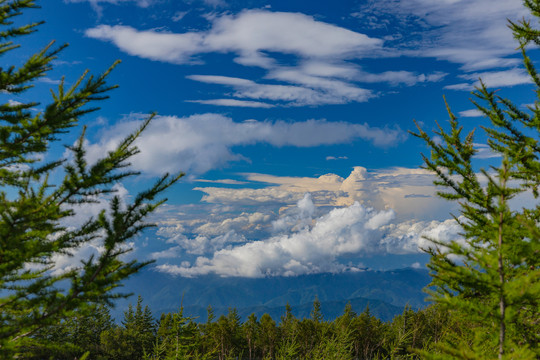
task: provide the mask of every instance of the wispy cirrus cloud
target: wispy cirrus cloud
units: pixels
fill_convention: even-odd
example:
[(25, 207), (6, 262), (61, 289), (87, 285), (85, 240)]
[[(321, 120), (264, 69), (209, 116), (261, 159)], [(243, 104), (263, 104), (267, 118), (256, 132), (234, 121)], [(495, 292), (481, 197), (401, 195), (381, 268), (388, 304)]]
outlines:
[(102, 13), (102, 8), (101, 4), (106, 4), (117, 5), (127, 3), (133, 3), (140, 7), (144, 8), (148, 7), (158, 0), (64, 0), (65, 2), (72, 3), (85, 3), (83, 2), (89, 3), (97, 14), (101, 17)]
[[(235, 76), (221, 76), (231, 81), (218, 80), (219, 76), (191, 75), (190, 79), (234, 88), (234, 93), (207, 99), (202, 98), (190, 100), (206, 105), (234, 107), (310, 106), (364, 102), (378, 96), (379, 92), (366, 87), (371, 84), (385, 84), (392, 87), (414, 85), (440, 81), (448, 75), (442, 71), (423, 73), (403, 70), (373, 71), (364, 69), (359, 63), (365, 58), (387, 58), (400, 56), (434, 58), (460, 64), (467, 82), (450, 85), (446, 89), (472, 90), (480, 74), (489, 85), (494, 87), (511, 86), (528, 82), (515, 66), (521, 61), (511, 55), (516, 52), (512, 35), (505, 25), (507, 17), (518, 18), (528, 15), (519, 2), (505, 0), (449, 1), (409, 0), (405, 1), (389, 0), (376, 1), (372, 0), (360, 6), (360, 10), (351, 14), (367, 25), (366, 33), (382, 24), (392, 33), (381, 39), (323, 21), (302, 13), (279, 12), (257, 9), (244, 10), (236, 14), (228, 13), (208, 16), (209, 26), (204, 29), (178, 33), (153, 30), (142, 30), (126, 25), (100, 25), (85, 31), (88, 37), (110, 42), (128, 54), (152, 60), (180, 64), (203, 64), (207, 54), (232, 54), (237, 64), (264, 69), (267, 73), (258, 79), (234, 82)], [(482, 73), (470, 73), (476, 70), (496, 70)], [(284, 57), (293, 57), (294, 61), (283, 61)]]
[(461, 117), (482, 117), (485, 115), (480, 110), (476, 109), (468, 109), (470, 110), (466, 110), (458, 112), (458, 115)]
[[(106, 41), (110, 41), (127, 53), (144, 58), (178, 64), (194, 64), (201, 63), (200, 55), (214, 53), (232, 53), (236, 63), (246, 66), (264, 68), (267, 74), (259, 81), (216, 75), (192, 75), (187, 77), (196, 81), (233, 87), (235, 91), (232, 99), (195, 99), (191, 101), (209, 105), (248, 107), (270, 107), (264, 100), (274, 102), (274, 105), (290, 105), (297, 106), (364, 102), (377, 95), (359, 84), (386, 83), (392, 86), (410, 86), (420, 83), (440, 81), (446, 74), (439, 72), (424, 74), (407, 71), (387, 71), (380, 73), (369, 73), (352, 61), (368, 57), (391, 56), (392, 50), (382, 48), (384, 41), (331, 24), (316, 20), (311, 16), (299, 13), (274, 12), (263, 10), (245, 10), (235, 15), (222, 15), (211, 18), (210, 30), (181, 33), (171, 33), (152, 30), (138, 30), (132, 27), (120, 25), (113, 26), (101, 25), (86, 31), (86, 36)], [(286, 66), (279, 56), (292, 54), (297, 60), (293, 66)], [(245, 99), (258, 100), (250, 103)]]
[(346, 156), (328, 156), (324, 159), (329, 160), (346, 160), (349, 158)]
[[(189, 79), (201, 82), (230, 86), (235, 89), (234, 96), (240, 98), (247, 98), (259, 100), (268, 100), (277, 102), (286, 105), (298, 106), (324, 104), (338, 104), (352, 102), (364, 102), (375, 95), (371, 91), (357, 87), (343, 81), (314, 78), (311, 83), (306, 83), (299, 85), (260, 84), (247, 79), (233, 78), (221, 76), (199, 75), (190, 75)], [(197, 101), (206, 104), (213, 100), (205, 101)]]
[(445, 89), (456, 90), (473, 90), (478, 87), (480, 87), (482, 82), (489, 88), (508, 87), (512, 86), (532, 83), (532, 79), (525, 69), (521, 68), (511, 68), (513, 69), (499, 71), (483, 72), (460, 75), (460, 78), (474, 82), (462, 83), (445, 86)]
[(275, 105), (257, 101), (251, 101), (232, 99), (212, 99), (208, 100), (186, 100), (186, 102), (190, 102), (209, 105), (225, 106), (236, 107), (259, 108), (271, 108), (275, 106)]
[(394, 36), (395, 41), (389, 40), (389, 46), (393, 46), (410, 56), (433, 57), (462, 65), (462, 69), (468, 72), (505, 67), (513, 67), (521, 61), (508, 56), (515, 54), (515, 42), (511, 32), (506, 26), (508, 18), (519, 19), (530, 16), (520, 1), (498, 0), (477, 0), (473, 1), (461, 0), (436, 1), (426, 0), (370, 0), (352, 15), (365, 23), (375, 25), (374, 19), (385, 26), (392, 27), (398, 32)]
[[(116, 26), (102, 25), (85, 31), (88, 37), (112, 42), (122, 50), (132, 55), (154, 60), (180, 64), (188, 64), (197, 63), (201, 61), (196, 55), (215, 53), (231, 53), (235, 55), (234, 61), (240, 65), (260, 67), (268, 71), (267, 78), (285, 82), (288, 84), (271, 84), (229, 77), (193, 75), (189, 77), (193, 80), (234, 87), (236, 91), (233, 95), (235, 99), (194, 99), (193, 101), (208, 105), (250, 107), (269, 107), (273, 105), (260, 102), (249, 102), (245, 99), (274, 101), (282, 105), (311, 105), (353, 102), (363, 102), (373, 96), (371, 91), (361, 88), (353, 82), (344, 80), (343, 75), (357, 67), (344, 60), (371, 56), (374, 51), (381, 49), (382, 41), (338, 26), (315, 20), (313, 17), (299, 13), (272, 12), (263, 10), (246, 10), (234, 15), (225, 15), (214, 17), (209, 30), (180, 33), (167, 33), (151, 30), (141, 31), (128, 26)], [(292, 55), (307, 63), (314, 63), (298, 71), (289, 69), (278, 71), (282, 66), (275, 56), (276, 53)]]
[(335, 58), (342, 59), (368, 56), (372, 52), (381, 48), (382, 41), (347, 29), (315, 20), (313, 17), (299, 13), (272, 12), (260, 10), (246, 10), (236, 15), (224, 15), (213, 19), (210, 30), (175, 34), (159, 32), (153, 30), (141, 31), (128, 26), (118, 26), (101, 25), (86, 31), (87, 36), (113, 43), (124, 51), (140, 57), (175, 63), (190, 63), (192, 55), (200, 53), (221, 52), (229, 52), (237, 55), (235, 61), (244, 65), (270, 67), (274, 66), (274, 59), (265, 52), (271, 51), (295, 55), (305, 58)]

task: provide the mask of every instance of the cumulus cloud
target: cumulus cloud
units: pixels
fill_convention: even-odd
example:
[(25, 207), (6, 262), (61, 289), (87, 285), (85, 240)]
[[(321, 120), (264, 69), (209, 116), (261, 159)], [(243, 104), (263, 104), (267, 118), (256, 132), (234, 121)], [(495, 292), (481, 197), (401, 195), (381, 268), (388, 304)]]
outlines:
[(307, 193), (297, 202), (297, 206), (291, 209), (293, 211), (288, 211), (282, 215), (279, 219), (275, 220), (272, 225), (273, 229), (273, 232), (284, 232), (297, 231), (309, 227), (312, 223), (316, 208), (309, 193)]
[[(164, 264), (157, 266), (160, 271), (187, 277), (209, 274), (217, 274), (223, 276), (259, 277), (270, 276), (293, 276), (304, 274), (327, 272), (337, 272), (352, 268), (340, 261), (343, 256), (362, 256), (379, 253), (403, 254), (420, 252), (420, 247), (431, 246), (422, 236), (430, 236), (442, 241), (454, 240), (458, 238), (459, 227), (454, 220), (410, 223), (392, 224), (395, 214), (393, 210), (376, 211), (372, 208), (362, 206), (357, 202), (348, 207), (336, 208), (316, 219), (312, 219), (315, 208), (310, 196), (306, 195), (297, 203), (296, 224), (289, 232), (262, 240), (249, 242), (218, 250), (209, 256), (200, 256), (192, 263), (184, 262), (180, 265)], [(283, 224), (290, 222), (291, 216), (285, 216)]]
[(159, 270), (181, 276), (197, 276), (207, 274), (254, 277), (275, 276), (291, 276), (324, 272), (353, 271), (368, 258), (378, 255), (419, 255), (433, 245), (426, 237), (444, 242), (464, 240), (460, 237), (461, 228), (453, 219), (448, 220), (450, 211), (456, 213), (456, 205), (436, 197), (431, 174), (422, 169), (394, 168), (371, 170), (356, 166), (346, 178), (331, 173), (316, 177), (285, 177), (253, 173), (243, 174), (248, 186), (258, 182), (257, 188), (223, 187), (195, 188), (206, 193), (200, 206), (207, 205), (207, 219), (199, 218), (195, 220), (183, 219), (184, 214), (161, 221), (159, 234), (172, 247), (152, 254), (153, 258), (159, 259)]
[[(222, 166), (232, 161), (246, 160), (243, 156), (231, 150), (234, 146), (264, 143), (279, 147), (284, 146), (309, 147), (315, 146), (348, 143), (359, 140), (368, 141), (379, 147), (394, 146), (405, 139), (405, 133), (398, 128), (382, 128), (372, 127), (366, 124), (355, 124), (344, 122), (331, 122), (324, 120), (310, 120), (291, 123), (283, 121), (262, 121), (252, 120), (241, 122), (234, 122), (231, 118), (212, 113), (179, 118), (174, 116), (157, 116), (136, 143), (142, 153), (135, 156), (132, 162), (135, 169), (153, 174), (165, 171), (175, 172), (180, 169), (194, 176)], [(136, 117), (119, 123), (108, 129), (102, 136), (100, 142), (88, 145), (88, 158), (93, 161), (106, 151), (113, 149), (125, 135), (137, 128), (142, 121)]]
[(231, 244), (244, 243), (246, 242), (246, 238), (232, 230), (216, 236), (202, 235), (200, 234), (193, 237), (189, 237), (184, 234), (175, 226), (161, 226), (157, 233), (160, 236), (165, 237), (168, 244), (177, 244), (173, 247), (162, 251), (152, 253), (151, 257), (155, 259), (166, 258), (175, 258), (184, 252), (196, 255), (201, 255), (214, 252), (223, 249), (231, 247)]
[(159, 265), (160, 270), (184, 276), (193, 276), (214, 273), (227, 276), (239, 276), (256, 277), (280, 275), (288, 276), (306, 273), (336, 271), (340, 267), (335, 260), (340, 255), (353, 253), (366, 248), (366, 243), (377, 237), (373, 228), (368, 222), (377, 217), (392, 218), (390, 213), (377, 213), (356, 204), (348, 208), (334, 210), (317, 221), (313, 228), (305, 228), (296, 233), (290, 235), (276, 236), (266, 240), (250, 242), (236, 247), (216, 251), (212, 257), (199, 257), (192, 266)]
[(249, 231), (255, 229), (262, 224), (268, 223), (272, 217), (271, 215), (259, 212), (249, 213), (243, 212), (239, 216), (227, 218), (222, 221), (217, 222), (206, 222), (202, 225), (198, 226), (194, 231), (199, 234), (210, 236), (214, 236), (225, 233), (236, 232), (240, 232), (244, 233)]

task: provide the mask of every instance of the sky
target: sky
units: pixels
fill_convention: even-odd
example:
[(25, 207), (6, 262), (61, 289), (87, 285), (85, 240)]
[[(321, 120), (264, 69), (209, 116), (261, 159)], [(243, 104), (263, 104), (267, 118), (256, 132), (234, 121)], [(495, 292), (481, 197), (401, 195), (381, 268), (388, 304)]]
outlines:
[[(93, 162), (139, 126), (152, 111), (158, 114), (136, 144), (142, 152), (132, 159), (132, 168), (142, 173), (136, 178), (114, 186), (126, 202), (165, 172), (185, 172), (185, 177), (166, 194), (168, 201), (153, 218), (158, 226), (126, 244), (138, 260), (155, 260), (154, 269), (180, 277), (205, 275), (259, 277), (425, 266), (428, 257), (420, 249), (430, 245), (425, 236), (444, 241), (459, 239), (459, 228), (450, 214), (460, 215), (456, 205), (436, 197), (431, 175), (420, 168), (425, 145), (409, 133), (417, 123), (429, 132), (448, 123), (444, 97), (467, 131), (489, 124), (470, 101), (479, 79), (524, 109), (536, 99), (507, 22), (529, 16), (519, 0), (344, 0), (340, 1), (186, 0), (41, 0), (41, 9), (27, 11), (19, 21), (46, 20), (38, 32), (20, 41), (22, 47), (2, 60), (17, 64), (52, 41), (69, 44), (54, 63), (54, 67), (31, 91), (6, 100), (23, 102), (31, 99), (46, 104), (63, 76), (69, 86), (87, 69), (98, 75), (119, 59), (123, 62), (112, 71), (108, 82), (119, 85), (97, 111), (82, 118), (80, 124), (87, 126), (87, 159)], [(501, 160), (487, 149), (485, 136), (477, 132), (475, 165), (482, 168)], [(57, 257), (57, 272), (75, 266), (80, 259), (101, 249), (98, 243), (87, 244), (73, 257)], [(48, 157), (68, 156), (62, 145), (73, 143), (81, 131), (76, 129), (50, 150)], [(71, 226), (98, 212), (108, 199), (100, 199), (96, 205), (80, 208)]]

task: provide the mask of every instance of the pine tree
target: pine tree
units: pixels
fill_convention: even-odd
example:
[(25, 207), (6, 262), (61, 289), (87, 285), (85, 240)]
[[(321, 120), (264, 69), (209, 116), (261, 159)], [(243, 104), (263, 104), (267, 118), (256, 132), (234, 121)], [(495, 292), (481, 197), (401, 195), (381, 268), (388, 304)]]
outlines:
[(277, 340), (277, 329), (276, 324), (269, 314), (266, 313), (261, 316), (260, 323), (260, 335), (259, 340), (263, 358), (274, 358), (275, 351)]
[[(455, 240), (447, 244), (431, 238), (433, 245), (427, 250), (431, 255), (430, 268), (432, 275), (431, 287), (427, 291), (435, 302), (462, 315), (469, 326), (477, 330), (471, 347), (459, 339), (440, 345), (440, 352), (452, 358), (538, 358), (540, 351), (538, 345), (540, 326), (538, 322), (540, 299), (540, 229), (540, 206), (518, 209), (509, 202), (518, 195), (538, 198), (540, 182), (540, 104), (538, 100), (526, 112), (510, 101), (490, 90), (482, 83), (474, 94), (478, 100), (472, 102), (491, 122), (491, 127), (483, 127), (489, 148), (501, 157), (500, 165), (478, 171), (473, 161), (476, 151), (473, 145), (475, 137), (474, 131), (464, 135), (458, 120), (447, 105), (450, 121), (449, 130), (439, 126), (435, 133), (442, 139), (442, 143), (435, 140), (419, 127), (415, 135), (423, 139), (431, 150), (431, 157), (424, 156), (425, 168), (436, 174), (435, 184), (440, 187), (439, 196), (460, 203), (460, 215), (454, 218), (460, 224), (465, 242)], [(533, 40), (538, 44), (538, 32), (534, 33), (527, 21), (511, 25), (521, 45), (525, 67), (530, 75), (540, 101), (540, 79), (524, 48), (527, 41)], [(526, 4), (535, 16), (540, 16), (540, 0), (526, 0)]]
[(323, 315), (321, 309), (321, 305), (320, 301), (317, 296), (316, 296), (313, 303), (313, 307), (310, 313), (311, 317), (312, 320), (317, 324), (321, 323), (323, 320)]
[[(109, 91), (116, 87), (106, 84), (106, 77), (115, 65), (98, 77), (85, 73), (68, 88), (63, 80), (56, 91), (52, 91), (52, 101), (47, 104), (38, 104), (42, 99), (20, 103), (10, 101), (0, 105), (0, 295), (0, 358), (7, 358), (20, 351), (36, 332), (77, 314), (89, 313), (95, 304), (111, 305), (113, 300), (122, 295), (110, 293), (124, 279), (147, 264), (135, 261), (123, 261), (121, 256), (127, 252), (126, 241), (151, 225), (143, 220), (165, 200), (156, 200), (157, 196), (179, 179), (182, 174), (174, 176), (164, 175), (151, 188), (136, 195), (131, 203), (123, 204), (119, 196), (115, 195), (113, 185), (138, 173), (126, 169), (130, 158), (138, 152), (134, 143), (153, 117), (148, 118), (136, 132), (128, 136), (114, 149), (93, 164), (88, 164), (85, 157), (84, 128), (75, 144), (68, 147), (71, 160), (62, 159), (46, 162), (41, 160), (56, 140), (70, 129), (77, 126), (80, 117), (96, 110), (95, 102), (107, 98)], [(52, 69), (52, 63), (65, 46), (54, 47), (54, 43), (50, 43), (19, 66), (6, 66), (0, 69), (0, 90), (5, 98), (11, 95), (28, 96), (34, 82)], [(40, 23), (14, 25), (14, 18), (25, 10), (37, 7), (35, 0), (0, 0), (0, 56), (15, 50), (18, 46), (12, 40), (35, 32)], [(59, 275), (50, 271), (55, 266), (54, 257), (71, 253), (89, 241), (101, 242), (102, 253), (87, 259), (78, 266)], [(109, 211), (103, 210), (98, 216), (87, 218), (81, 227), (68, 226), (69, 221), (77, 214), (76, 207), (94, 202), (105, 195), (110, 196)], [(51, 180), (63, 174), (56, 184)], [(38, 105), (43, 111), (33, 112)]]
[(260, 329), (260, 325), (255, 314), (253, 313), (249, 315), (249, 316), (246, 322), (242, 326), (244, 335), (247, 343), (248, 351), (248, 360), (252, 360), (255, 355), (255, 343), (259, 336)]
[(286, 359), (297, 358), (300, 346), (298, 342), (298, 320), (292, 313), (292, 308), (287, 301), (285, 308), (285, 313), (280, 318), (279, 330), (280, 340), (276, 353), (276, 358), (281, 359)]

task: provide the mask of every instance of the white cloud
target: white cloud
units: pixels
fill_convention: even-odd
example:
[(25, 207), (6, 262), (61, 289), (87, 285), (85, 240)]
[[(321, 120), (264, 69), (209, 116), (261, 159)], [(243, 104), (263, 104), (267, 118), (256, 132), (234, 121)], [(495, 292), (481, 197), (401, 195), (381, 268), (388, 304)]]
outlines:
[[(372, 28), (382, 24), (395, 34), (379, 39), (316, 19), (304, 14), (252, 9), (235, 14), (223, 14), (208, 16), (209, 26), (204, 30), (174, 33), (151, 30), (140, 30), (127, 26), (100, 25), (86, 31), (86, 36), (110, 42), (129, 54), (152, 60), (181, 64), (201, 64), (203, 59), (202, 55), (212, 53), (230, 53), (238, 64), (263, 68), (267, 71), (263, 78), (255, 81), (227, 77), (192, 75), (193, 80), (234, 87), (235, 92), (215, 99), (193, 99), (192, 101), (208, 105), (268, 108), (274, 105), (288, 105), (297, 106), (365, 102), (378, 95), (358, 84), (386, 83), (391, 86), (404, 85), (441, 81), (447, 74), (440, 71), (425, 74), (401, 70), (372, 73), (364, 70), (355, 62), (359, 59), (403, 56), (418, 57), (432, 57), (460, 64), (466, 72), (500, 68), (515, 67), (521, 60), (508, 57), (515, 54), (515, 43), (506, 24), (506, 18), (519, 18), (528, 14), (518, 1), (498, 0), (454, 1), (406, 0), (372, 0), (361, 6), (361, 11), (352, 14)], [(497, 71), (481, 73), (490, 86), (511, 86), (529, 82), (514, 69), (505, 72)], [(476, 85), (470, 81), (446, 87), (455, 90), (471, 90)], [(292, 66), (283, 61), (283, 55), (293, 56)], [(466, 80), (477, 80), (478, 73), (465, 75)]]
[[(299, 74), (295, 71), (289, 71), (288, 73), (279, 75), (275, 73), (271, 75), (284, 81), (299, 83), (302, 86), (292, 85), (262, 84), (246, 79), (223, 77), (225, 76), (193, 75), (187, 77), (190, 79), (201, 82), (232, 86), (235, 90), (234, 96), (240, 98), (246, 98), (282, 102), (286, 105), (297, 105), (338, 104), (350, 102), (364, 102), (374, 96), (370, 90), (363, 89), (342, 81), (338, 80), (306, 76)], [(199, 101), (197, 102), (210, 103), (207, 101)]]
[(415, 56), (434, 57), (460, 64), (466, 71), (515, 66), (521, 60), (507, 57), (514, 54), (516, 45), (511, 32), (506, 26), (508, 18), (517, 20), (530, 15), (520, 1), (498, 0), (450, 1), (414, 0), (370, 0), (354, 15), (364, 22), (375, 25), (374, 19), (385, 26), (396, 26), (399, 33), (396, 37), (405, 54)]
[(297, 203), (297, 206), (284, 213), (282, 213), (280, 218), (272, 222), (273, 232), (286, 232), (302, 230), (302, 229), (309, 228), (312, 223), (312, 219), (316, 211), (316, 208), (314, 204), (310, 193), (306, 193)]
[(260, 189), (253, 189), (249, 188), (239, 189), (235, 189), (219, 187), (197, 187), (193, 189), (206, 193), (201, 200), (210, 203), (232, 203), (246, 205), (250, 205), (264, 203), (291, 203), (300, 199), (302, 195), (298, 192), (294, 192), (274, 187), (268, 187)]
[(134, 3), (138, 6), (144, 8), (148, 7), (157, 1), (155, 0), (64, 0), (65, 2), (72, 3), (81, 3), (85, 2), (89, 3), (97, 14), (101, 17), (103, 8), (100, 4), (108, 4), (117, 5), (125, 3)]
[(499, 71), (475, 73), (460, 76), (461, 78), (475, 81), (472, 83), (463, 83), (446, 86), (445, 89), (456, 90), (472, 90), (476, 87), (480, 87), (480, 79), (489, 88), (505, 87), (532, 83), (532, 81), (528, 73), (523, 68), (512, 68), (514, 69)]
[(7, 103), (9, 104), (7, 105), (14, 106), (22, 105), (25, 103), (20, 102), (15, 100), (9, 99)]
[(468, 109), (470, 110), (461, 111), (458, 113), (460, 117), (483, 117), (484, 115), (480, 110), (476, 109)]
[(258, 59), (267, 57), (261, 52), (268, 51), (275, 51), (290, 54), (294, 54), (307, 58), (348, 58), (365, 56), (381, 47), (382, 41), (350, 30), (326, 23), (314, 20), (313, 17), (298, 13), (273, 12), (257, 10), (242, 11), (238, 16), (224, 16), (216, 19), (205, 42), (210, 48), (237, 52), (239, 56), (238, 62), (246, 64)]
[(270, 108), (274, 107), (274, 105), (266, 103), (254, 101), (249, 101), (233, 99), (211, 99), (209, 100), (186, 100), (186, 102), (200, 103), (200, 104), (220, 106), (238, 107), (259, 108)]
[(190, 56), (196, 53), (221, 52), (232, 52), (238, 56), (236, 61), (245, 65), (265, 66), (273, 63), (272, 59), (264, 53), (270, 51), (296, 55), (307, 58), (347, 58), (364, 56), (381, 47), (383, 41), (333, 25), (314, 20), (313, 17), (298, 13), (273, 12), (260, 10), (246, 10), (236, 15), (225, 15), (214, 18), (210, 30), (206, 31), (177, 34), (161, 33), (154, 31), (141, 31), (125, 26), (110, 26), (102, 25), (86, 31), (86, 36), (112, 42), (122, 50), (140, 57), (176, 63), (190, 63)]
[[(174, 172), (181, 170), (192, 176), (223, 166), (232, 161), (246, 160), (243, 156), (232, 151), (233, 146), (266, 143), (277, 147), (286, 146), (307, 147), (347, 143), (359, 140), (368, 141), (379, 147), (394, 146), (405, 139), (405, 133), (398, 128), (383, 128), (371, 127), (366, 124), (355, 124), (344, 122), (331, 122), (324, 120), (310, 120), (291, 123), (280, 121), (271, 122), (251, 120), (238, 123), (227, 117), (217, 114), (203, 114), (180, 118), (172, 116), (157, 116), (136, 143), (142, 152), (133, 158), (133, 168), (151, 173)], [(142, 120), (137, 119), (121, 122), (106, 130), (99, 143), (88, 145), (88, 159), (93, 161), (106, 151), (112, 150), (121, 139), (139, 126)]]
[(150, 257), (157, 259), (164, 258), (176, 258), (185, 251), (187, 254), (201, 255), (218, 251), (223, 249), (230, 248), (232, 244), (245, 243), (246, 241), (245, 237), (232, 230), (222, 234), (216, 235), (197, 235), (193, 237), (187, 237), (174, 226), (161, 226), (157, 234), (166, 238), (167, 238), (167, 243), (176, 245), (168, 249), (150, 254)]
[(56, 80), (46, 77), (41, 77), (37, 79), (39, 80), (37, 81), (48, 84), (57, 85), (61, 83), (61, 81), (60, 80)]
[(484, 144), (474, 143), (473, 145), (475, 149), (478, 152), (473, 156), (476, 158), (481, 159), (498, 158), (502, 157), (500, 153), (497, 153), (492, 150), (489, 146), (490, 145)]
[(173, 15), (172, 20), (175, 22), (181, 21), (185, 16), (189, 12), (185, 11), (178, 11)]
[(208, 236), (214, 236), (226, 233), (237, 232), (245, 233), (263, 224), (269, 223), (272, 217), (271, 215), (259, 212), (255, 212), (253, 213), (241, 213), (239, 216), (226, 218), (225, 220), (217, 222), (206, 222), (194, 230), (196, 233)]
[(203, 179), (198, 179), (194, 180), (197, 182), (214, 183), (224, 184), (233, 185), (240, 185), (248, 183), (246, 181), (242, 181), (231, 179), (219, 179), (215, 180)]
[(326, 160), (346, 160), (349, 158), (346, 156), (336, 156), (338, 157), (332, 156), (328, 156), (327, 155)]
[[(378, 74), (372, 74), (361, 71), (347, 64), (325, 63), (318, 61), (305, 61), (301, 67), (289, 67), (279, 66), (269, 71), (265, 78), (295, 84), (293, 85), (265, 84), (246, 79), (213, 75), (191, 75), (187, 77), (192, 80), (207, 83), (229, 86), (235, 89), (233, 96), (240, 98), (262, 99), (285, 102), (285, 104), (294, 105), (338, 104), (352, 102), (364, 102), (375, 96), (372, 91), (359, 87), (350, 81), (370, 83), (385, 82), (395, 86), (402, 84), (410, 86), (418, 83), (440, 81), (446, 74), (438, 72), (428, 75), (402, 71), (389, 71)], [(215, 100), (210, 101), (198, 100), (197, 102), (208, 104), (223, 105)]]
[(419, 252), (423, 249), (428, 249), (435, 246), (429, 239), (433, 239), (445, 243), (455, 240), (462, 242), (464, 238), (459, 234), (463, 231), (460, 225), (453, 219), (449, 219), (444, 221), (417, 221), (411, 220), (395, 224), (390, 224), (387, 228), (387, 234), (381, 241), (381, 247), (390, 253), (397, 254), (405, 254)]
[[(427, 76), (405, 72), (387, 73), (371, 77), (365, 73), (354, 78), (347, 75), (360, 74), (358, 67), (347, 60), (371, 56), (382, 48), (383, 41), (327, 23), (316, 20), (310, 16), (299, 13), (274, 12), (263, 10), (246, 10), (234, 15), (222, 15), (209, 18), (211, 25), (208, 30), (182, 33), (169, 33), (152, 30), (141, 31), (128, 26), (118, 26), (101, 25), (86, 31), (86, 36), (106, 41), (110, 41), (127, 53), (139, 57), (178, 64), (199, 63), (199, 55), (207, 53), (232, 53), (236, 56), (234, 61), (245, 66), (261, 67), (268, 70), (265, 78), (285, 82), (285, 84), (265, 83), (231, 77), (193, 75), (188, 77), (194, 80), (233, 87), (237, 91), (232, 95), (237, 99), (194, 99), (193, 101), (210, 105), (256, 107), (270, 107), (270, 104), (255, 101), (251, 102), (244, 99), (275, 101), (284, 105), (294, 106), (363, 102), (374, 96), (371, 91), (358, 86), (353, 81), (402, 83), (411, 84), (424, 81), (434, 81), (438, 74)], [(285, 54), (297, 57), (301, 66), (285, 67), (275, 54)]]
[(407, 71), (388, 71), (381, 73), (360, 73), (357, 78), (359, 82), (376, 83), (385, 82), (395, 86), (401, 84), (409, 86), (417, 85), (417, 83), (436, 82), (440, 81), (448, 74), (441, 72), (435, 72), (431, 74), (418, 74)]
[[(309, 273), (333, 271), (337, 271), (343, 268), (335, 260), (340, 255), (356, 253), (367, 248), (367, 243), (374, 240), (378, 234), (368, 223), (372, 218), (382, 215), (356, 204), (348, 208), (336, 209), (319, 219), (312, 229), (305, 228), (296, 233), (289, 235), (276, 236), (266, 240), (252, 242), (231, 248), (216, 251), (211, 258), (200, 256), (192, 266), (185, 266), (163, 265), (157, 266), (160, 270), (184, 276), (193, 276), (214, 273), (225, 276), (237, 276), (256, 277), (282, 275), (287, 276)], [(392, 217), (383, 213), (383, 217)]]
[(214, 204), (230, 204), (237, 206), (281, 204), (282, 209), (286, 208), (301, 199), (304, 193), (309, 192), (314, 202), (320, 207), (350, 206), (356, 201), (366, 206), (373, 207), (380, 210), (390, 208), (396, 210), (397, 220), (401, 221), (412, 218), (421, 219), (441, 219), (446, 218), (450, 212), (456, 211), (456, 207), (445, 200), (435, 196), (435, 188), (432, 183), (434, 179), (432, 174), (424, 170), (419, 169), (397, 168), (374, 170), (369, 171), (362, 167), (355, 167), (346, 179), (334, 174), (328, 174), (317, 177), (285, 177), (262, 174), (244, 174), (248, 180), (268, 184), (262, 188), (246, 188), (198, 187), (194, 189), (205, 193), (201, 201)]
[[(229, 188), (221, 187), (195, 188), (206, 193), (203, 200), (208, 218), (198, 218), (196, 222), (185, 218), (182, 214), (162, 222), (159, 234), (175, 246), (154, 255), (160, 258), (160, 270), (182, 276), (196, 276), (206, 274), (255, 277), (270, 276), (288, 276), (324, 272), (337, 272), (356, 269), (363, 258), (384, 254), (421, 254), (422, 250), (434, 245), (426, 237), (448, 242), (452, 240), (463, 241), (460, 236), (461, 228), (453, 219), (447, 220), (451, 212), (457, 214), (457, 205), (436, 197), (432, 174), (422, 169), (394, 168), (373, 170), (356, 166), (346, 179), (333, 173), (311, 178), (285, 177), (261, 174), (243, 174), (249, 183), (258, 182), (257, 188)], [(199, 255), (195, 260), (185, 261), (186, 254)], [(259, 188), (263, 182), (267, 186)]]
[(458, 239), (459, 226), (452, 220), (441, 222), (425, 222), (392, 224), (395, 215), (393, 210), (376, 211), (361, 205), (357, 202), (350, 206), (342, 208), (336, 208), (314, 220), (312, 219), (315, 209), (310, 197), (306, 195), (297, 204), (296, 221), (290, 222), (291, 216), (285, 216), (280, 224), (290, 225), (297, 223), (289, 232), (262, 240), (249, 242), (215, 251), (209, 256), (200, 256), (192, 263), (184, 262), (180, 265), (164, 264), (157, 266), (160, 271), (188, 277), (209, 274), (217, 274), (223, 276), (259, 277), (270, 276), (293, 276), (303, 274), (326, 272), (339, 272), (351, 267), (344, 264), (340, 261), (343, 256), (363, 256), (373, 254), (389, 253), (393, 254), (420, 253), (420, 247), (426, 247), (431, 245), (423, 236), (430, 236), (442, 241), (448, 241)]
[(114, 26), (104, 25), (100, 25), (85, 32), (86, 36), (103, 40), (110, 41), (117, 45), (120, 49), (131, 55), (147, 58), (153, 60), (175, 63), (188, 63), (192, 61), (191, 56), (203, 49), (203, 38), (201, 34), (197, 33), (175, 34), (152, 31), (138, 31), (132, 27), (119, 25)]

